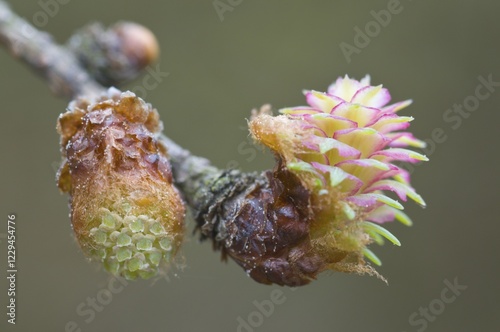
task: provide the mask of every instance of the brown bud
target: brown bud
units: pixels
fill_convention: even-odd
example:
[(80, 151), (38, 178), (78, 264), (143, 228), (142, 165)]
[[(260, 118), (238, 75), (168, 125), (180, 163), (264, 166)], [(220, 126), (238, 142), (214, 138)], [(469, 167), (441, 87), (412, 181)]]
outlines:
[(113, 26), (112, 29), (121, 41), (122, 48), (122, 52), (126, 55), (128, 59), (134, 60), (137, 64), (138, 68), (142, 69), (155, 61), (159, 55), (159, 47), (157, 39), (151, 31), (145, 27), (136, 23), (126, 22), (120, 22)]
[(105, 86), (118, 85), (134, 79), (140, 74), (143, 69), (157, 60), (159, 53), (159, 48), (158, 43), (154, 35), (150, 30), (143, 26), (135, 23), (127, 22), (120, 22), (106, 29), (102, 24), (97, 23), (93, 23), (83, 28), (70, 38), (68, 42), (68, 47), (78, 58), (95, 79)]

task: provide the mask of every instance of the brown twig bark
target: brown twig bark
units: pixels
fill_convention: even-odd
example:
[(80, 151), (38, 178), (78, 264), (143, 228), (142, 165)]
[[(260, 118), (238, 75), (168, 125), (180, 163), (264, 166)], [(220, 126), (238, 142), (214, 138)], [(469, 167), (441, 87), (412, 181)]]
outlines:
[(53, 93), (68, 98), (73, 98), (80, 95), (91, 96), (98, 94), (105, 89), (93, 79), (82, 67), (78, 61), (69, 50), (56, 44), (50, 35), (38, 30), (25, 20), (16, 15), (4, 1), (0, 1), (0, 41), (10, 52), (15, 57), (23, 61), (30, 67), (43, 77), (44, 77)]

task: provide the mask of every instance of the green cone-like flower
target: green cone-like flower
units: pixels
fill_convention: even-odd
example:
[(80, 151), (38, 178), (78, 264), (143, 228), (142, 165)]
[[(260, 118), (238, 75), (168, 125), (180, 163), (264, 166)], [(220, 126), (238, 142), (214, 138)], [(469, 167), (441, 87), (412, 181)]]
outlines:
[(60, 116), (57, 129), (61, 135), (63, 162), (58, 173), (58, 184), (61, 190), (70, 194), (71, 220), (76, 237), (82, 249), (91, 259), (100, 261), (109, 272), (129, 279), (153, 277), (169, 264), (179, 249), (183, 236), (184, 206), (178, 192), (172, 183), (172, 175), (165, 148), (156, 140), (161, 128), (157, 111), (130, 92), (123, 93), (111, 87), (108, 93), (97, 100), (78, 99), (70, 104), (68, 111)]

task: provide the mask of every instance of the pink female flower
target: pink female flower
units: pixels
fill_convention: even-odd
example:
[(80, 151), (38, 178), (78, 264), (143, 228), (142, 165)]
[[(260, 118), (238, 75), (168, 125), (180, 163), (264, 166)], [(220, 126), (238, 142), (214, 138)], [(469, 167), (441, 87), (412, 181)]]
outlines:
[(408, 116), (400, 116), (396, 113), (411, 104), (411, 99), (388, 105), (391, 97), (387, 89), (380, 86), (371, 86), (369, 75), (359, 81), (346, 77), (335, 80), (326, 93), (314, 91), (304, 91), (308, 106), (281, 109), (279, 116), (272, 116), (265, 110), (254, 116), (249, 125), (254, 139), (270, 148), (285, 167), (299, 178), (301, 183), (310, 193), (311, 219), (309, 233), (311, 252), (323, 262), (320, 270), (331, 269), (340, 271), (377, 274), (365, 261), (365, 257), (380, 266), (380, 261), (368, 247), (371, 242), (382, 244), (385, 238), (396, 245), (400, 245), (399, 240), (380, 225), (396, 219), (406, 225), (412, 225), (409, 217), (402, 212), (404, 206), (397, 200), (406, 201), (408, 197), (424, 207), (425, 203), (410, 185), (409, 173), (399, 166), (400, 161), (414, 163), (428, 160), (426, 156), (408, 149), (407, 147), (424, 148), (425, 144), (406, 131), (413, 118)]

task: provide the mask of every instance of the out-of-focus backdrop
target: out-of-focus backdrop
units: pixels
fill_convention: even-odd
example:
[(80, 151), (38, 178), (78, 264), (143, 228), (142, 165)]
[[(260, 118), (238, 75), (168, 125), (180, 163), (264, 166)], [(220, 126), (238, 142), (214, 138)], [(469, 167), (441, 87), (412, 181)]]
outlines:
[[(401, 112), (416, 118), (411, 127), (414, 134), (430, 143), (426, 153), (432, 160), (416, 167), (412, 182), (429, 204), (425, 210), (410, 202), (405, 208), (416, 224), (411, 228), (395, 223), (388, 228), (401, 239), (402, 247), (387, 246), (374, 249), (385, 264), (378, 270), (390, 281), (388, 286), (376, 278), (339, 274), (324, 274), (314, 283), (296, 290), (257, 284), (232, 262), (222, 263), (208, 242), (200, 243), (191, 233), (194, 224), (190, 223), (183, 251), (187, 267), (166, 279), (110, 285), (110, 276), (85, 260), (74, 239), (68, 216), (68, 197), (59, 193), (54, 181), (59, 155), (58, 136), (55, 130), (56, 117), (65, 110), (66, 102), (51, 95), (46, 85), (1, 48), (0, 53), (0, 149), (1, 153), (0, 192), (1, 211), (0, 236), (0, 331), (372, 331), (498, 331), (499, 327), (499, 176), (500, 70), (499, 19), (500, 1), (413, 1), (409, 0), (345, 1), (266, 1), (262, 0), (158, 1), (39, 0), (10, 2), (15, 10), (39, 28), (49, 31), (61, 42), (90, 20), (110, 24), (120, 20), (136, 21), (151, 28), (161, 44), (161, 59), (145, 75), (125, 87), (139, 92), (159, 109), (167, 135), (195, 153), (210, 158), (218, 167), (232, 166), (251, 171), (272, 167), (272, 155), (252, 147), (245, 125), (251, 109), (269, 102), (276, 108), (305, 104), (301, 89), (324, 90), (333, 80), (346, 74), (359, 79), (369, 72), (373, 83), (389, 87), (394, 101), (412, 98), (415, 104)], [(6, 239), (8, 213), (17, 214), (17, 325), (7, 324)], [(149, 75), (148, 82), (156, 82), (156, 88), (146, 89), (142, 80)], [(452, 108), (456, 105), (465, 111), (455, 114)], [(483, 80), (492, 82), (480, 89)], [(280, 298), (270, 307), (269, 300)]]

